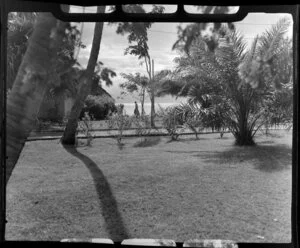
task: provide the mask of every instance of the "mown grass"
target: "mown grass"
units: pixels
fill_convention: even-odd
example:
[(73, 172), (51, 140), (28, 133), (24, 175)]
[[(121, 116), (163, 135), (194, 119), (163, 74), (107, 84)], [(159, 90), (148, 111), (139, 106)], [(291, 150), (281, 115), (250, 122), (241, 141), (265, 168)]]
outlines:
[(7, 192), (7, 226), (6, 239), (11, 240), (59, 240), (65, 238), (110, 238), (117, 242), (127, 238), (166, 238), (181, 242), (190, 238), (230, 239), (241, 242), (291, 242), (291, 132), (277, 131), (272, 135), (256, 138), (257, 145), (252, 147), (236, 147), (232, 136), (228, 134), (221, 140), (218, 134), (200, 135), (198, 141), (192, 136), (181, 136), (178, 141), (170, 142), (168, 137), (155, 138), (144, 141), (139, 138), (124, 138), (124, 149), (119, 149), (114, 138), (94, 139), (92, 147), (64, 147), (56, 141), (41, 141), (27, 142), (8, 185)]

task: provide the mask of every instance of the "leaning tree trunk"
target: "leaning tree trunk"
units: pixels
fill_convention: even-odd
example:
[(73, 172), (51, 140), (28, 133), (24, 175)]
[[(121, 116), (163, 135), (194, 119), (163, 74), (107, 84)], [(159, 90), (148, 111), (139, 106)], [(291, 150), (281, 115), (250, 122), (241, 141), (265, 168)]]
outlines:
[(151, 86), (150, 84), (151, 90), (150, 94), (151, 108), (151, 113), (150, 117), (151, 121), (150, 120), (151, 124), (151, 128), (155, 128), (155, 91), (154, 86), (155, 88), (154, 83), (154, 61), (152, 58), (152, 66), (150, 70), (150, 74), (152, 74), (152, 80), (150, 76), (150, 82)]
[(11, 91), (7, 99), (6, 134), (6, 151), (7, 155), (6, 166), (6, 183), (7, 183), (17, 162), (26, 140), (34, 126), (36, 122), (37, 115), (45, 93), (49, 85), (51, 72), (58, 57), (58, 50), (61, 45), (65, 32), (66, 24), (57, 20), (51, 13), (40, 13), (37, 19), (32, 36), (30, 38), (28, 46), (19, 69)]
[[(92, 78), (98, 58), (102, 36), (103, 26), (103, 22), (96, 22), (94, 30), (94, 34), (91, 52), (87, 67), (87, 68), (80, 78), (79, 81), (79, 89), (73, 105), (71, 109), (70, 115), (61, 141), (63, 145), (75, 145), (76, 141), (76, 132), (78, 125), (78, 121), (81, 112), (84, 106), (84, 102), (91, 90), (92, 82)], [(98, 13), (105, 13), (105, 6), (100, 6), (96, 9)]]

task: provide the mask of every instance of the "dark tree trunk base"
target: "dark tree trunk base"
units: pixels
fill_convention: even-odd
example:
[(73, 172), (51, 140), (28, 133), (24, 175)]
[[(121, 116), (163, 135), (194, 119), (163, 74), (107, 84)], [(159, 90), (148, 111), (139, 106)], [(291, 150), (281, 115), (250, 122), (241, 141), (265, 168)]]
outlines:
[(65, 145), (75, 146), (76, 144), (76, 138), (72, 137), (65, 138), (63, 137), (61, 138), (61, 142), (64, 146)]
[(240, 137), (242, 138), (236, 138), (235, 143), (235, 145), (240, 146), (252, 146), (256, 145), (252, 137), (250, 138)]

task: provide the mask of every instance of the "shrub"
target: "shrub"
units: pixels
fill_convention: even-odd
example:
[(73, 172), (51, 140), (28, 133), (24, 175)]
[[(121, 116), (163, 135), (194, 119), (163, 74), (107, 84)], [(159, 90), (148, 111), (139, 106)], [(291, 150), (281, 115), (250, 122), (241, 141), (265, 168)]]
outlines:
[(179, 132), (183, 129), (183, 123), (178, 114), (176, 107), (172, 106), (171, 106), (164, 109), (160, 107), (160, 109), (158, 113), (158, 115), (161, 119), (163, 128), (165, 128), (167, 131), (172, 140), (177, 140), (179, 136)]
[[(132, 117), (132, 121), (136, 129), (136, 134), (140, 137), (140, 141), (136, 144), (136, 147), (144, 147), (154, 145), (155, 141), (153, 144), (152, 140), (153, 141), (149, 135), (151, 135), (153, 129), (151, 127), (151, 120), (150, 116), (144, 115), (140, 115), (142, 116), (134, 116)], [(157, 130), (159, 129), (155, 128), (156, 131), (159, 131)]]
[(90, 147), (93, 139), (93, 137), (91, 133), (93, 129), (93, 116), (91, 116), (88, 112), (84, 112), (84, 116), (82, 117), (78, 123), (78, 132), (83, 133), (87, 140), (86, 145)]
[(200, 111), (195, 107), (194, 107), (189, 104), (182, 104), (180, 105), (175, 107), (176, 111), (176, 115), (179, 123), (182, 123), (183, 126), (191, 130), (195, 133), (196, 139), (198, 139), (198, 132), (202, 130), (203, 130), (202, 121), (202, 117)]
[(123, 112), (124, 105), (121, 104), (117, 106), (117, 111), (110, 114), (107, 118), (107, 125), (109, 129), (116, 129), (117, 131), (118, 132), (114, 135), (117, 141), (119, 148), (122, 148), (124, 144), (122, 143), (123, 135), (123, 131), (126, 129), (130, 128), (132, 124), (132, 118), (124, 113), (124, 110)]
[(136, 128), (136, 134), (141, 137), (142, 136), (146, 136), (150, 134), (151, 132), (151, 126), (150, 117), (145, 115), (141, 115), (143, 116), (136, 116), (132, 117), (132, 121)]
[(89, 95), (86, 99), (84, 108), (83, 108), (81, 113), (80, 118), (84, 117), (84, 113), (86, 112), (90, 115), (93, 116), (94, 120), (104, 120), (110, 112), (114, 112), (116, 111), (116, 107), (113, 101), (106, 96), (102, 95), (103, 96), (99, 96)]
[(133, 147), (150, 147), (156, 145), (160, 142), (161, 138), (159, 137), (145, 137), (139, 141), (133, 145), (135, 146)]

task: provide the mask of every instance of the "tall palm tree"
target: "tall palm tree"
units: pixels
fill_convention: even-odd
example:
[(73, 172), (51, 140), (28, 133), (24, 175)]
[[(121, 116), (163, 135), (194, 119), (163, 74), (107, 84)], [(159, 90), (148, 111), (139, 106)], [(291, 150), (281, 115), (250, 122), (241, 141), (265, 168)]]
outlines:
[[(87, 67), (82, 75), (79, 80), (79, 87), (78, 94), (75, 100), (71, 110), (70, 114), (61, 142), (66, 145), (75, 145), (76, 137), (75, 137), (78, 124), (78, 120), (80, 116), (81, 110), (83, 109), (85, 100), (89, 94), (92, 86), (92, 79), (97, 62), (99, 53), (102, 36), (103, 26), (103, 22), (96, 22), (94, 30), (94, 34), (91, 51)], [(98, 6), (97, 11), (99, 13), (105, 13), (105, 6)]]
[(60, 22), (50, 13), (40, 13), (37, 18), (34, 30), (29, 40), (29, 43), (16, 77), (11, 91), (8, 96), (7, 101), (7, 116), (6, 120), (7, 124), (6, 150), (7, 154), (6, 175), (6, 184), (10, 177), (28, 136), (35, 124), (37, 114), (45, 93), (52, 82), (50, 76), (52, 72), (54, 64), (58, 57), (58, 50), (62, 43), (66, 27), (66, 23)]

